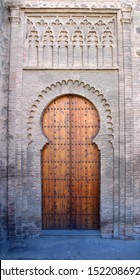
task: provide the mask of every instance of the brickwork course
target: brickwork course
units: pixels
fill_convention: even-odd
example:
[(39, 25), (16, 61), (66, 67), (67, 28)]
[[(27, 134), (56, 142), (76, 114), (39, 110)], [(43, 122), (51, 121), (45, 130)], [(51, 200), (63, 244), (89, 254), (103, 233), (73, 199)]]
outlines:
[(42, 210), (41, 151), (48, 140), (42, 132), (41, 120), (43, 111), (55, 98), (65, 94), (73, 94), (82, 96), (94, 104), (99, 113), (101, 125), (100, 130), (94, 141), (101, 153), (100, 172), (100, 231), (103, 238), (131, 239), (139, 239), (140, 233), (140, 103), (140, 0), (101, 1), (81, 0), (61, 1), (55, 0), (51, 1), (43, 0), (8, 1), (0, 0), (0, 93), (1, 97), (0, 108), (0, 213), (1, 220), (0, 239), (12, 239), (25, 238), (42, 233)]

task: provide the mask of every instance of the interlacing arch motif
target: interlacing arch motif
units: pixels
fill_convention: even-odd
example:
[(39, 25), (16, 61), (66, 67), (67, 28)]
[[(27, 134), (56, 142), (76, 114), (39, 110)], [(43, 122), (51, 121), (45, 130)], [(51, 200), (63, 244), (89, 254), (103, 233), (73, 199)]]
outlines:
[[(34, 141), (34, 132), (37, 128), (37, 124), (36, 115), (40, 120), (43, 111), (50, 102), (57, 97), (67, 94), (75, 94), (83, 96), (86, 98), (89, 98), (85, 96), (88, 94), (90, 95), (90, 100), (92, 100), (94, 96), (98, 103), (104, 115), (105, 120), (103, 121), (106, 123), (107, 131), (107, 137), (108, 141), (112, 143), (113, 138), (114, 138), (113, 134), (114, 132), (110, 106), (103, 94), (102, 94), (97, 90), (93, 87), (92, 87), (88, 84), (86, 84), (77, 80), (74, 81), (70, 79), (68, 80), (63, 80), (60, 82), (55, 83), (57, 84), (51, 84), (50, 87), (47, 87), (39, 94), (37, 98), (32, 104), (29, 111), (28, 119), (27, 124), (27, 128), (28, 142), (29, 144)], [(97, 107), (95, 103), (96, 102), (93, 102), (96, 107)], [(97, 108), (98, 112), (100, 109)], [(38, 122), (40, 123), (39, 119)], [(101, 114), (101, 112), (98, 113)]]
[[(99, 18), (86, 16), (86, 17), (81, 16), (81, 17), (72, 16), (64, 18), (60, 16), (52, 16), (52, 18), (44, 15), (41, 19), (36, 20), (30, 16), (27, 17), (26, 36), (24, 45), (25, 49), (24, 62), (26, 66), (42, 66), (54, 68), (58, 67), (62, 68), (73, 67), (73, 68), (78, 67), (108, 67), (106, 66), (112, 67), (117, 66), (117, 50), (116, 25), (115, 18), (113, 15), (109, 17), (101, 16)], [(47, 58), (47, 54), (44, 60), (44, 39), (50, 49), (52, 53), (51, 58), (51, 62)], [(33, 56), (31, 52), (26, 60), (28, 49), (30, 46), (30, 41), (33, 41), (32, 45), (33, 49)], [(61, 59), (61, 52), (60, 48), (65, 46), (65, 50), (64, 59), (65, 60)], [(34, 48), (36, 51), (36, 58), (34, 58), (35, 54), (34, 53)], [(36, 37), (36, 40), (34, 40), (34, 33)], [(108, 55), (109, 57), (109, 63), (108, 60)]]

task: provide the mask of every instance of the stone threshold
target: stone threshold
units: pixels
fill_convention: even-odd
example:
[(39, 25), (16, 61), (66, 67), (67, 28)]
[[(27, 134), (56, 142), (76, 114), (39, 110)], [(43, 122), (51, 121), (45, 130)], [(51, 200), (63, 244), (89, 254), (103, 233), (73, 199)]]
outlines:
[(41, 237), (50, 236), (81, 236), (79, 237), (86, 236), (94, 236), (101, 237), (101, 233), (100, 230), (42, 230), (42, 231), (39, 236)]

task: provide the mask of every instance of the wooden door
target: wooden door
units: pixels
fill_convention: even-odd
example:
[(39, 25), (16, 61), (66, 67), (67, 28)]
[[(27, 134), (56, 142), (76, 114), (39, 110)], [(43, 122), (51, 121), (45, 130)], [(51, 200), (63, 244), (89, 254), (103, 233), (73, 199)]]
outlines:
[(84, 98), (74, 95), (61, 96), (55, 100), (45, 109), (42, 121), (43, 131), (49, 140), (49, 144), (45, 145), (42, 151), (42, 181), (43, 229), (98, 229), (100, 221), (99, 218), (100, 192), (100, 153), (98, 147), (93, 143), (93, 139), (99, 131), (99, 125), (100, 125), (98, 112), (91, 102)]

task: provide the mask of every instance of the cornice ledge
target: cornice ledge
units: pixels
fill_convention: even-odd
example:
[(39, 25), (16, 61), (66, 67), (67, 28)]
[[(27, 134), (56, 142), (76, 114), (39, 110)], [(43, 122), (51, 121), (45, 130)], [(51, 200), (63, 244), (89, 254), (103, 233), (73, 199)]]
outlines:
[[(116, 1), (113, 3), (109, 1), (106, 1), (104, 4), (104, 1), (99, 1), (99, 2), (95, 0), (93, 1), (79, 1), (73, 1), (67, 0), (69, 1), (59, 0), (60, 1), (52, 0), (53, 1), (49, 0), (7, 0), (6, 3), (7, 3), (7, 7), (16, 6), (18, 6), (22, 8), (32, 9), (43, 8), (80, 8), (97, 9), (106, 9), (110, 10), (115, 9), (121, 9), (121, 8), (125, 10), (126, 9), (128, 10), (130, 7), (132, 10), (132, 6), (129, 4), (125, 3), (121, 4), (121, 2)], [(132, 4), (133, 6), (133, 2), (132, 0)]]
[(14, 5), (19, 6), (19, 4), (21, 8), (33, 9), (42, 8), (70, 8), (81, 9), (85, 8), (90, 9), (106, 9), (110, 10), (115, 9), (120, 9), (120, 3), (116, 2), (113, 3), (106, 1), (106, 3), (105, 3), (101, 1), (97, 2), (98, 1), (68, 1), (61, 1), (37, 0), (13, 0), (9, 0), (9, 6)]
[(21, 9), (19, 8), (23, 6), (23, 5), (21, 1), (19, 0), (20, 1), (16, 0), (8, 0), (6, 3), (6, 5), (10, 10), (11, 8), (16, 9), (16, 8)]

